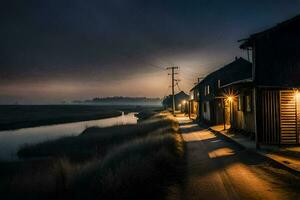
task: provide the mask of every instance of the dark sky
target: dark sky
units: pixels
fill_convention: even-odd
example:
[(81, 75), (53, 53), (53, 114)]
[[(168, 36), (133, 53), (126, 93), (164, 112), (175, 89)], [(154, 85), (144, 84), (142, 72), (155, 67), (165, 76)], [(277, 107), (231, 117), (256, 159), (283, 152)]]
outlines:
[(0, 103), (12, 103), (17, 101), (21, 103), (54, 103), (64, 100), (85, 99), (97, 96), (112, 96), (116, 95), (161, 97), (167, 94), (168, 85), (170, 81), (166, 71), (161, 69), (171, 65), (178, 65), (180, 69), (180, 88), (187, 91), (192, 87), (197, 77), (202, 76), (233, 60), (235, 56), (247, 56), (238, 46), (237, 40), (244, 38), (253, 33), (263, 30), (300, 13), (300, 0), (241, 0), (237, 1), (223, 0), (162, 0), (158, 1), (154, 0), (80, 0), (7, 0), (7, 3), (1, 2), (0, 15), (1, 28), (0, 35)]

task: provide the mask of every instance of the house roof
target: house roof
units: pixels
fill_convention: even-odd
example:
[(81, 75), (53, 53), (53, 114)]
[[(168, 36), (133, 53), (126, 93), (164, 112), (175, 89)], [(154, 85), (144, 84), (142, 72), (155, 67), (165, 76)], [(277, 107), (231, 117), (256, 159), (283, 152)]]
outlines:
[[(189, 98), (189, 95), (184, 92), (185, 91), (181, 91), (176, 94), (174, 94), (175, 98)], [(170, 95), (166, 96), (168, 97), (172, 97), (171, 93)]]
[(182, 98), (187, 98), (190, 96), (183, 91), (178, 92), (180, 93), (175, 94), (175, 97)]
[(257, 33), (251, 34), (249, 38), (239, 40), (238, 42), (243, 42), (240, 46), (241, 49), (245, 49), (249, 47), (252, 47), (253, 43), (254, 40), (259, 37), (265, 35), (282, 29), (295, 24), (296, 26), (298, 25), (294, 23), (297, 22), (299, 23), (300, 19), (300, 14), (292, 18), (277, 24), (277, 25), (263, 31)]
[(241, 58), (237, 58), (232, 62), (209, 74), (201, 81), (190, 90), (191, 91), (198, 87), (202, 84), (209, 82), (220, 80), (222, 85), (231, 84), (229, 83), (235, 82), (240, 80), (249, 79), (252, 77), (252, 64), (248, 61), (243, 58), (239, 57)]
[(192, 88), (189, 90), (192, 91), (197, 87), (199, 83), (197, 84)]

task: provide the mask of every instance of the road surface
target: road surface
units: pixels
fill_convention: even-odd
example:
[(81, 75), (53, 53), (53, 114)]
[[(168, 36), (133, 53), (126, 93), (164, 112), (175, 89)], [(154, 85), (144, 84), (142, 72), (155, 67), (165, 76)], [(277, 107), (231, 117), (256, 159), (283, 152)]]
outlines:
[(290, 199), (295, 200), (300, 199), (300, 179), (297, 177), (283, 170), (278, 169), (272, 166), (262, 157), (244, 150), (232, 143), (223, 140), (208, 130), (200, 127), (185, 117), (178, 118), (182, 135), (186, 143), (187, 153), (187, 168), (186, 177), (182, 184), (169, 188), (169, 194), (167, 199), (174, 199), (199, 200), (203, 199), (214, 200), (248, 200), (253, 199), (288, 200)]

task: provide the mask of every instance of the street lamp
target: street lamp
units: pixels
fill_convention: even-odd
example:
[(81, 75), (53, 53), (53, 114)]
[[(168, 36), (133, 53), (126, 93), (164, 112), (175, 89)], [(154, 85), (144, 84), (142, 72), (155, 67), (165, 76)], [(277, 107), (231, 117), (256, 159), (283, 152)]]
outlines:
[(230, 126), (232, 126), (232, 103), (234, 99), (234, 97), (230, 95), (228, 97), (227, 95), (227, 100), (229, 103), (230, 109), (229, 107), (230, 111), (229, 109), (230, 119)]
[(230, 89), (226, 91), (224, 91), (224, 92), (222, 97), (220, 97), (224, 100), (222, 101), (223, 103), (223, 108), (224, 108), (223, 112), (224, 128), (225, 131), (226, 127), (226, 108), (229, 102), (229, 110), (230, 108), (229, 113), (230, 125), (232, 125), (232, 101), (233, 103), (235, 99), (237, 95), (237, 94), (234, 90)]
[(227, 99), (230, 103), (231, 102), (233, 101), (233, 97), (232, 96), (228, 96)]

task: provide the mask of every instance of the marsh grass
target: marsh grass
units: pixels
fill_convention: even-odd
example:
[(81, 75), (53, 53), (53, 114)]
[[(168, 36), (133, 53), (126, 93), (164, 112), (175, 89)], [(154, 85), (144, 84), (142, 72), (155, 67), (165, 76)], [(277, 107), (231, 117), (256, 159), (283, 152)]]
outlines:
[[(14, 192), (9, 199), (19, 199), (21, 196), (24, 199), (105, 199), (109, 200), (122, 199), (163, 199), (166, 189), (172, 184), (177, 181), (179, 171), (185, 167), (184, 156), (184, 146), (181, 137), (178, 133), (178, 123), (169, 117), (163, 116), (155, 116), (144, 122), (137, 125), (129, 125), (106, 128), (99, 128), (95, 127), (89, 128), (77, 137), (69, 137), (54, 141), (23, 148), (30, 155), (40, 155), (55, 156), (49, 162), (48, 167), (42, 166), (34, 169), (30, 167), (15, 175), (10, 183), (10, 187)], [(74, 161), (72, 157), (77, 155), (86, 158), (80, 162)], [(59, 154), (56, 148), (66, 153)], [(101, 155), (97, 155), (100, 148), (101, 150)]]
[(66, 157), (72, 160), (80, 161), (90, 159), (96, 157), (103, 156), (111, 147), (122, 143), (122, 142), (145, 136), (152, 132), (162, 128), (167, 129), (171, 129), (175, 127), (175, 122), (168, 118), (163, 118), (163, 116), (157, 116), (157, 117), (135, 125), (123, 125), (103, 128), (95, 127), (91, 127), (86, 129), (81, 135), (77, 136), (70, 136), (61, 138), (56, 140), (43, 142), (38, 144), (24, 146), (19, 149), (18, 154), (19, 158), (39, 157)]
[(157, 199), (162, 196), (167, 185), (174, 181), (172, 177), (176, 174), (179, 167), (182, 166), (183, 152), (181, 144), (172, 133), (163, 135), (149, 136), (143, 139), (138, 139), (122, 145), (116, 148), (100, 161), (94, 161), (94, 163), (90, 163), (88, 167), (79, 169), (80, 173), (76, 172), (70, 180), (70, 194), (74, 195), (72, 198), (82, 199), (84, 194), (91, 194), (90, 198), (113, 199)]
[(148, 119), (152, 117), (158, 113), (154, 110), (150, 110), (144, 109), (146, 110), (143, 110), (137, 113), (136, 115), (139, 121), (147, 120)]

